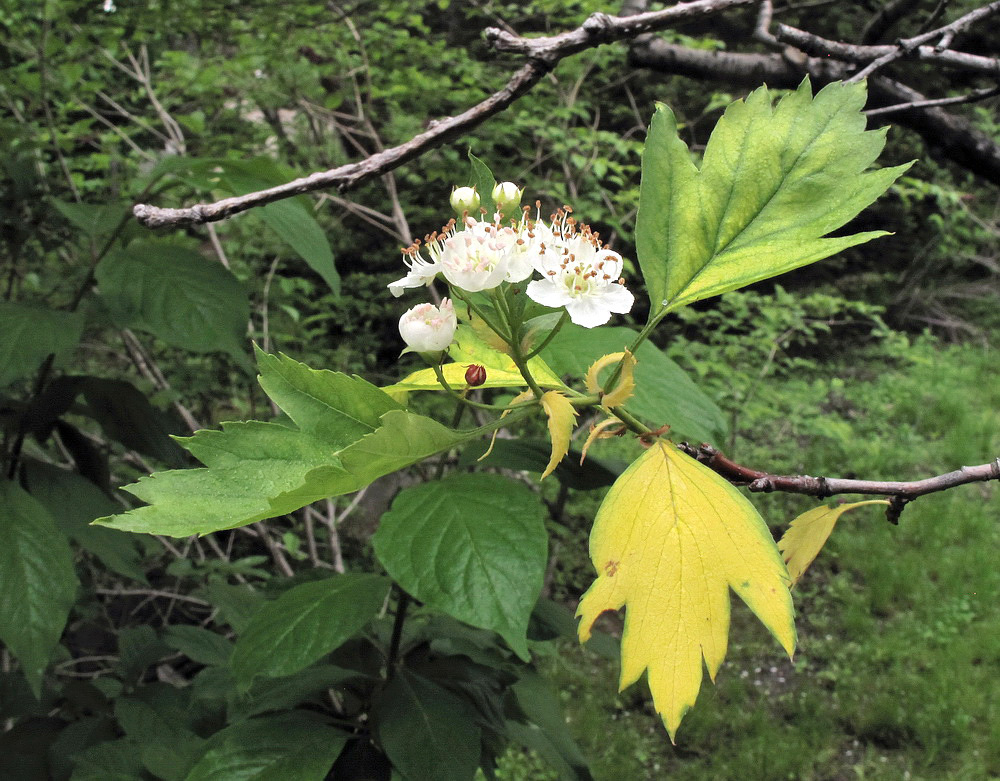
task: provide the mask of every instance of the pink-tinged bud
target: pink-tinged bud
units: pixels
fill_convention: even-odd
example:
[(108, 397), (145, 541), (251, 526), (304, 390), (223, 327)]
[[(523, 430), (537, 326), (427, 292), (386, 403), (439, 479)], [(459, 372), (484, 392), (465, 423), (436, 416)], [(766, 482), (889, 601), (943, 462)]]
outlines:
[(425, 352), (438, 352), (447, 348), (452, 342), (457, 326), (457, 318), (451, 301), (445, 297), (439, 308), (429, 303), (417, 305), (404, 313), (399, 322), (400, 334), (408, 346), (406, 351)]
[(466, 186), (457, 188), (452, 193), (450, 199), (451, 206), (459, 217), (466, 213), (477, 216), (480, 208), (481, 202), (480, 196), (473, 187)]
[(485, 367), (481, 365), (473, 364), (468, 366), (465, 376), (466, 383), (471, 387), (477, 387), (483, 385), (487, 378), (487, 373)]

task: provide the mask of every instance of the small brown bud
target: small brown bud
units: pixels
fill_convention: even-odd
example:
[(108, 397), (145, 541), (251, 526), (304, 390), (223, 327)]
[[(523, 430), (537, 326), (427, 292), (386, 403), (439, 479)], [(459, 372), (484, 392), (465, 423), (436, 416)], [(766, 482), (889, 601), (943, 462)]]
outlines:
[(466, 383), (471, 387), (477, 387), (482, 385), (486, 382), (487, 374), (485, 367), (481, 365), (473, 364), (468, 366), (465, 376)]

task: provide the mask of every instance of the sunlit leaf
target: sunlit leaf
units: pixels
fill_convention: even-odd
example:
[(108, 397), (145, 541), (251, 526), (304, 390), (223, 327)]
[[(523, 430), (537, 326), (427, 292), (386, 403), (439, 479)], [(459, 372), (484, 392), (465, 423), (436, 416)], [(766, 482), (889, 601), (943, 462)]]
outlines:
[(650, 127), (643, 156), (640, 202), (636, 225), (637, 254), (651, 300), (650, 321), (678, 307), (792, 270), (885, 234), (882, 230), (824, 239), (880, 196), (909, 165), (865, 172), (884, 147), (885, 130), (864, 131), (866, 119), (861, 111), (867, 97), (864, 84), (831, 83), (813, 98), (808, 79), (774, 106), (766, 86), (730, 105), (708, 140), (701, 167), (696, 166), (685, 143), (678, 137), (675, 117), (666, 105), (658, 105)]
[(626, 608), (622, 646), (621, 689), (633, 684), (646, 669), (655, 707), (673, 738), (684, 714), (694, 703), (702, 681), (702, 659), (713, 681), (726, 653), (729, 624), (729, 588), (734, 590), (791, 655), (796, 642), (787, 572), (768, 529), (752, 505), (725, 479), (662, 440), (652, 446), (627, 469), (611, 489), (599, 510), (591, 535), (590, 554), (599, 576), (583, 597), (578, 608), (581, 641), (588, 640), (594, 620), (604, 611)]
[(788, 570), (792, 585), (796, 584), (809, 566), (815, 559), (828, 539), (840, 517), (846, 512), (858, 507), (877, 504), (888, 505), (888, 500), (869, 500), (830, 507), (821, 505), (802, 514), (793, 519), (778, 545)]

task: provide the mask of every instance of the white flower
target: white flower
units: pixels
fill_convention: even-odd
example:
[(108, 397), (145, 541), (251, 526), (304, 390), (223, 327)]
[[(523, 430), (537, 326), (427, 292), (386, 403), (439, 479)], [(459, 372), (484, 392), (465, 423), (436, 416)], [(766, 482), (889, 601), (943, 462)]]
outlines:
[(445, 297), (439, 307), (429, 303), (420, 304), (408, 310), (400, 317), (399, 330), (408, 347), (406, 351), (425, 352), (437, 352), (446, 349), (453, 340), (457, 325), (457, 319), (452, 302)]
[(113, 0), (105, 0), (102, 7), (103, 12), (109, 14), (114, 13), (117, 9)]
[(389, 284), (389, 289), (393, 296), (400, 297), (404, 289), (428, 286), (432, 283), (437, 274), (441, 270), (439, 264), (435, 261), (429, 262), (419, 255), (416, 246), (404, 249), (404, 262), (408, 268), (408, 272), (406, 276)]
[(623, 314), (629, 312), (634, 302), (634, 296), (621, 283), (623, 260), (619, 254), (604, 247), (596, 235), (585, 225), (578, 227), (568, 211), (559, 210), (553, 218), (551, 228), (540, 222), (534, 224), (529, 234), (532, 240), (529, 251), (534, 267), (542, 274), (543, 279), (531, 282), (526, 289), (527, 296), (538, 303), (554, 308), (565, 307), (573, 323), (589, 328), (604, 325), (613, 313)]

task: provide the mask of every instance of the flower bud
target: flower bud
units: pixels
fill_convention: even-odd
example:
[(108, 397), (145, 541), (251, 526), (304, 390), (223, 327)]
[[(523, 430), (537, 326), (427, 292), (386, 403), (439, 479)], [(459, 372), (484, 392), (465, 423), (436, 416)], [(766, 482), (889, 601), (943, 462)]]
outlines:
[(487, 378), (487, 373), (485, 367), (481, 365), (473, 364), (468, 366), (465, 376), (466, 383), (471, 387), (477, 387), (483, 385)]
[(497, 210), (507, 215), (514, 213), (520, 205), (523, 189), (519, 188), (513, 182), (503, 182), (496, 185), (493, 190), (492, 194)]
[(457, 326), (457, 320), (452, 302), (446, 297), (439, 307), (426, 303), (415, 306), (403, 314), (399, 322), (399, 331), (407, 346), (407, 351), (422, 352), (439, 352), (447, 348), (452, 342)]
[(461, 216), (466, 213), (473, 214), (477, 214), (481, 204), (481, 199), (474, 187), (465, 186), (454, 189), (450, 198), (450, 202), (457, 215)]

